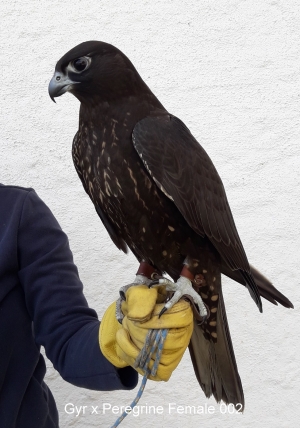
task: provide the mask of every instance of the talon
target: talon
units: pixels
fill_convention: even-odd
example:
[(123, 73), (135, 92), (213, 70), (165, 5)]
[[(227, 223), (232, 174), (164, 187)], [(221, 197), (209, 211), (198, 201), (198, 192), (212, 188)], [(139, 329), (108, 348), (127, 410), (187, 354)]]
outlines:
[[(201, 324), (204, 324), (208, 318), (208, 315), (201, 315), (202, 319)], [(200, 308), (198, 307), (200, 315), (201, 313), (200, 312)]]
[(159, 280), (153, 280), (155, 281), (151, 281), (151, 282), (148, 286), (148, 288), (152, 288), (154, 285), (158, 285), (159, 284)]
[(126, 298), (124, 290), (120, 289), (119, 291), (120, 299), (122, 300), (126, 300)]
[(166, 312), (168, 308), (165, 306), (160, 312), (158, 318), (159, 318)]

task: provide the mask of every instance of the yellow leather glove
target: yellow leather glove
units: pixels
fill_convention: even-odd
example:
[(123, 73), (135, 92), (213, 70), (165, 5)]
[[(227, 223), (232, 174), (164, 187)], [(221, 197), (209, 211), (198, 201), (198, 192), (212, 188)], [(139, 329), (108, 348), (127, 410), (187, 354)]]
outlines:
[[(134, 367), (134, 362), (144, 345), (149, 329), (169, 329), (163, 348), (160, 361), (157, 372), (155, 376), (149, 376), (149, 379), (160, 381), (161, 380), (167, 381), (179, 363), (189, 343), (193, 329), (193, 313), (189, 303), (185, 300), (181, 300), (159, 318), (158, 316), (164, 305), (165, 295), (165, 291), (164, 287), (155, 287), (150, 289), (144, 285), (130, 287), (126, 293), (126, 301), (122, 302), (122, 311), (125, 316), (121, 325), (116, 318), (116, 302), (109, 306), (103, 317), (100, 327), (99, 334), (99, 341), (101, 350), (104, 356), (116, 367), (121, 368), (129, 365)], [(150, 370), (152, 367), (155, 360), (150, 360)], [(142, 370), (138, 368), (137, 370), (140, 374), (144, 374)]]

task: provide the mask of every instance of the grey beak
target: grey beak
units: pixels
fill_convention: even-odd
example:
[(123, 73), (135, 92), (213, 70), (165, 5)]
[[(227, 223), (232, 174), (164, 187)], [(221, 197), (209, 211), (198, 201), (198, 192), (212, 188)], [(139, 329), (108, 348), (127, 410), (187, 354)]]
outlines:
[(60, 72), (55, 72), (49, 84), (48, 89), (49, 95), (51, 99), (55, 102), (55, 97), (58, 97), (62, 95), (70, 89), (72, 85), (79, 83), (80, 82), (75, 82), (71, 80)]

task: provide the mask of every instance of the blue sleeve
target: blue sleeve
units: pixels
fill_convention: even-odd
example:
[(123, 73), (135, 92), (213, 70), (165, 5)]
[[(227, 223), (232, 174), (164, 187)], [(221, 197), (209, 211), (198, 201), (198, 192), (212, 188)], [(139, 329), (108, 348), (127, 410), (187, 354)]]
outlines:
[(115, 368), (101, 353), (98, 340), (99, 323), (96, 312), (89, 307), (83, 294), (83, 287), (74, 264), (67, 237), (62, 230), (48, 207), (44, 204), (34, 191), (30, 191), (25, 199), (19, 227), (18, 246), (19, 274), (24, 291), (27, 308), (33, 322), (36, 344), (44, 346), (47, 356), (64, 379), (77, 386), (98, 390), (132, 389), (136, 386), (138, 375), (131, 367), (120, 369)]

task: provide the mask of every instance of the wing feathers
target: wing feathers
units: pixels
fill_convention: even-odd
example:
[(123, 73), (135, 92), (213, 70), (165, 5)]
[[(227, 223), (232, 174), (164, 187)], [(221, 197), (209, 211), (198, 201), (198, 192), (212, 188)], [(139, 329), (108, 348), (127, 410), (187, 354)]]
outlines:
[(169, 115), (157, 117), (147, 117), (136, 124), (133, 133), (133, 143), (135, 148), (151, 175), (160, 185), (171, 198), (192, 229), (201, 236), (207, 236), (231, 269), (245, 271), (245, 281), (254, 300), (261, 311), (261, 299), (255, 283), (252, 277), (249, 264), (235, 225), (222, 182), (210, 158), (185, 125), (176, 117)]

